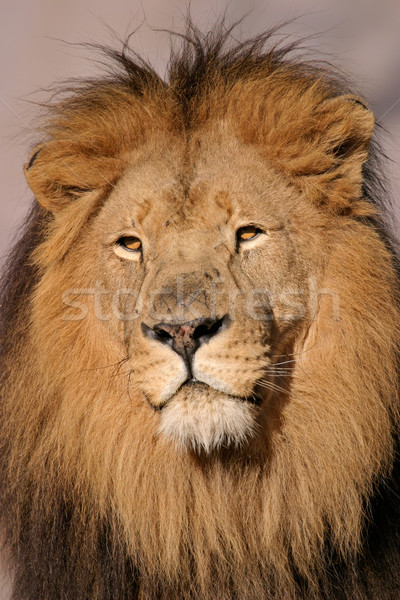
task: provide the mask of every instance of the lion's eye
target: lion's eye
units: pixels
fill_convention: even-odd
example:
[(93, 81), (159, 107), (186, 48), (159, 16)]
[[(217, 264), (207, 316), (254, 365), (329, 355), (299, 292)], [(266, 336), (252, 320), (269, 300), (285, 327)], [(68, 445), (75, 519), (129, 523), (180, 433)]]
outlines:
[(260, 234), (264, 232), (261, 229), (254, 226), (244, 226), (246, 227), (241, 227), (237, 232), (237, 239), (238, 243), (249, 241), (254, 239)]
[(142, 242), (138, 237), (134, 236), (123, 236), (118, 239), (114, 244), (113, 248), (116, 255), (121, 258), (125, 260), (129, 260), (134, 261), (140, 260), (142, 256)]
[(140, 251), (142, 247), (142, 243), (139, 238), (131, 236), (126, 236), (128, 237), (121, 237), (118, 241), (119, 246), (123, 247), (124, 248), (129, 251), (136, 252)]

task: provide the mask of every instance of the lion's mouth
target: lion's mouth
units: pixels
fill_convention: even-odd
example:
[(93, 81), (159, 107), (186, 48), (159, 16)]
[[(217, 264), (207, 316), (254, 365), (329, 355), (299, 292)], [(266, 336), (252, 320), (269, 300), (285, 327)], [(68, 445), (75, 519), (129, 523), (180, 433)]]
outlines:
[[(173, 396), (169, 398), (162, 403), (157, 405), (153, 404), (149, 398), (147, 398), (150, 405), (154, 410), (159, 411), (163, 410), (168, 405), (174, 401), (177, 397), (183, 393), (186, 393), (189, 398), (199, 398), (203, 395), (209, 396), (213, 391), (217, 394), (221, 394), (221, 391), (214, 388), (208, 384), (201, 381), (192, 376), (182, 383)], [(226, 397), (239, 402), (255, 406), (259, 406), (262, 400), (260, 396), (254, 392), (250, 395), (246, 396), (241, 396), (224, 393)]]

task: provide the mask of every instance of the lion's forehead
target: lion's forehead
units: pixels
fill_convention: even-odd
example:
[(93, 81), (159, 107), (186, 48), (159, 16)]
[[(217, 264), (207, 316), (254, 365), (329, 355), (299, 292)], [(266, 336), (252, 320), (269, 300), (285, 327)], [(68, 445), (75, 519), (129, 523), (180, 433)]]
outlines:
[(105, 206), (107, 222), (118, 220), (131, 224), (139, 224), (184, 229), (205, 227), (209, 230), (216, 226), (226, 224), (230, 218), (239, 221), (267, 220), (271, 226), (281, 225), (285, 215), (299, 200), (282, 176), (277, 173), (249, 147), (240, 146), (233, 141), (208, 144), (201, 152), (195, 152), (182, 144), (178, 147), (158, 149), (151, 156), (151, 160), (146, 160), (147, 148), (139, 159), (135, 156), (116, 185)]

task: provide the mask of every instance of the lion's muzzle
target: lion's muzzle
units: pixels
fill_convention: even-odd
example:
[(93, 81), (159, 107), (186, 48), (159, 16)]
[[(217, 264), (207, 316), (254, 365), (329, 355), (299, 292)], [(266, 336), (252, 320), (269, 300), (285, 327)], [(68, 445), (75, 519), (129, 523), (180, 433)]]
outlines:
[(156, 340), (162, 344), (170, 346), (176, 353), (182, 357), (191, 376), (191, 365), (194, 354), (203, 343), (208, 343), (211, 338), (228, 327), (230, 318), (226, 315), (219, 319), (205, 318), (183, 323), (176, 323), (162, 322), (150, 327), (144, 323), (141, 324), (143, 334), (152, 339)]

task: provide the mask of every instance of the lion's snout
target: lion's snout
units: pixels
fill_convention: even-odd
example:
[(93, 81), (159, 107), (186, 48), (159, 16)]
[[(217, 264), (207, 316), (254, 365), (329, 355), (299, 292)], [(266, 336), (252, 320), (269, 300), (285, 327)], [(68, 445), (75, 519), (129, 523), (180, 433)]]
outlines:
[[(131, 351), (136, 365), (141, 364), (141, 356), (145, 357), (146, 364), (141, 381), (146, 397), (152, 406), (163, 407), (172, 400), (178, 405), (178, 395), (186, 406), (190, 406), (190, 422), (195, 422), (196, 403), (183, 384), (191, 379), (207, 387), (195, 390), (197, 395), (206, 398), (211, 391), (236, 399), (251, 399), (257, 380), (263, 376), (269, 345), (264, 341), (270, 337), (270, 322), (256, 321), (246, 312), (246, 290), (240, 290), (225, 266), (209, 257), (198, 269), (192, 269), (192, 263), (181, 264), (178, 271), (169, 261), (154, 273), (150, 272), (144, 292), (145, 300), (140, 322), (135, 323), (141, 333), (131, 337), (137, 341)], [(211, 402), (210, 410), (218, 412), (219, 402)], [(207, 419), (203, 411), (201, 420)]]
[[(208, 320), (213, 323), (229, 312), (229, 290), (233, 288), (234, 284), (222, 264), (219, 269), (212, 266), (213, 260), (209, 259), (199, 266), (191, 263), (180, 264), (178, 269), (170, 261), (158, 267), (154, 274), (150, 271), (143, 291), (145, 298), (141, 320), (153, 329), (164, 324), (180, 325), (193, 323)], [(177, 255), (174, 262), (179, 263), (179, 259)]]

